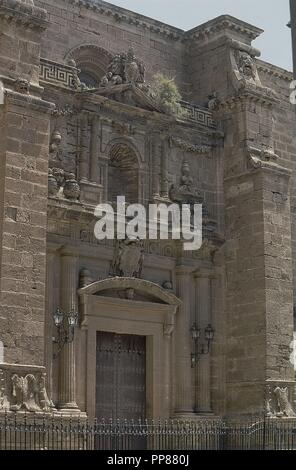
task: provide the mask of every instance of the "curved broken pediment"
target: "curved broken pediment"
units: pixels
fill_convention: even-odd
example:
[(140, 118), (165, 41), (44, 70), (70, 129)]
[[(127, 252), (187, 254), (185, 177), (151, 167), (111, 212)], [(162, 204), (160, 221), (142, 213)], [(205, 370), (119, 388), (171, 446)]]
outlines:
[(179, 306), (182, 302), (175, 295), (167, 291), (158, 285), (150, 281), (134, 278), (115, 277), (102, 280), (93, 283), (78, 290), (78, 294), (81, 296), (88, 295), (92, 295), (109, 297), (120, 298), (124, 295), (127, 300), (138, 300), (170, 305)]

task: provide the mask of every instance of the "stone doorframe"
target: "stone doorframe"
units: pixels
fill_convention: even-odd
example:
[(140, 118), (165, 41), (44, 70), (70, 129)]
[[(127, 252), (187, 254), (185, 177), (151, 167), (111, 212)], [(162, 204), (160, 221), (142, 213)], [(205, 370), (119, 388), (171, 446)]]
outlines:
[[(172, 395), (172, 335), (175, 325), (175, 317), (181, 302), (176, 296), (150, 281), (132, 278), (121, 278), (117, 277), (96, 282), (79, 290), (81, 318), (81, 326), (86, 332), (86, 379), (87, 383), (86, 402), (86, 410), (89, 418), (95, 417), (96, 394), (96, 331), (102, 331), (120, 334), (132, 334), (147, 337), (146, 389), (147, 417), (152, 418), (168, 418), (173, 410)], [(142, 300), (136, 300), (130, 299), (135, 295)]]

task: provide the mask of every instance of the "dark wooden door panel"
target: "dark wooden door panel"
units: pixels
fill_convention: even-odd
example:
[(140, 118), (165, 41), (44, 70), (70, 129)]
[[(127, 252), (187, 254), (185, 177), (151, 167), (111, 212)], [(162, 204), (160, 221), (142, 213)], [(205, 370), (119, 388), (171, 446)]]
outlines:
[(97, 355), (96, 378), (96, 417), (100, 419), (107, 419), (111, 418), (116, 419), (144, 419), (146, 414), (146, 337), (131, 335), (120, 335), (111, 333), (97, 332)]

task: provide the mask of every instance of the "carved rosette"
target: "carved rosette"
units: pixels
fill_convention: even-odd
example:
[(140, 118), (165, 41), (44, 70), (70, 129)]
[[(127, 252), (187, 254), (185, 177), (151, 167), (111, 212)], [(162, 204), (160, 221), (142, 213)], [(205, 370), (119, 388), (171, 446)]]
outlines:
[(18, 412), (22, 411), (31, 412), (50, 412), (54, 410), (54, 406), (48, 396), (46, 388), (46, 375), (44, 367), (3, 364), (0, 367), (0, 410), (5, 412), (10, 411)]

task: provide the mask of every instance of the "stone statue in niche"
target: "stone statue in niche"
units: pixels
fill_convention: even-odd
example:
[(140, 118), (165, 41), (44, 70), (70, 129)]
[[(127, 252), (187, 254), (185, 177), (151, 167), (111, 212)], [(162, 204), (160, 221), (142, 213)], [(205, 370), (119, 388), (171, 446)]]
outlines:
[(202, 199), (201, 194), (194, 185), (193, 179), (191, 175), (191, 170), (188, 162), (185, 159), (182, 164), (180, 182), (179, 186), (172, 185), (169, 193), (170, 199), (174, 202), (181, 204), (198, 204), (202, 203)]
[(242, 76), (248, 80), (253, 79), (253, 81), (256, 77), (256, 67), (254, 62), (251, 56), (246, 52), (240, 52), (239, 55), (239, 62), (238, 67), (240, 72)]
[(125, 84), (133, 84), (139, 86), (145, 83), (145, 66), (143, 62), (136, 58), (133, 48), (130, 48), (127, 52), (123, 52), (115, 55), (109, 64), (107, 72), (101, 80), (100, 85), (102, 87)]
[(113, 260), (111, 266), (110, 275), (112, 276), (125, 277), (140, 278), (141, 276), (144, 258), (144, 246), (143, 241), (138, 238), (134, 239), (127, 238), (124, 240), (118, 240), (116, 241)]

